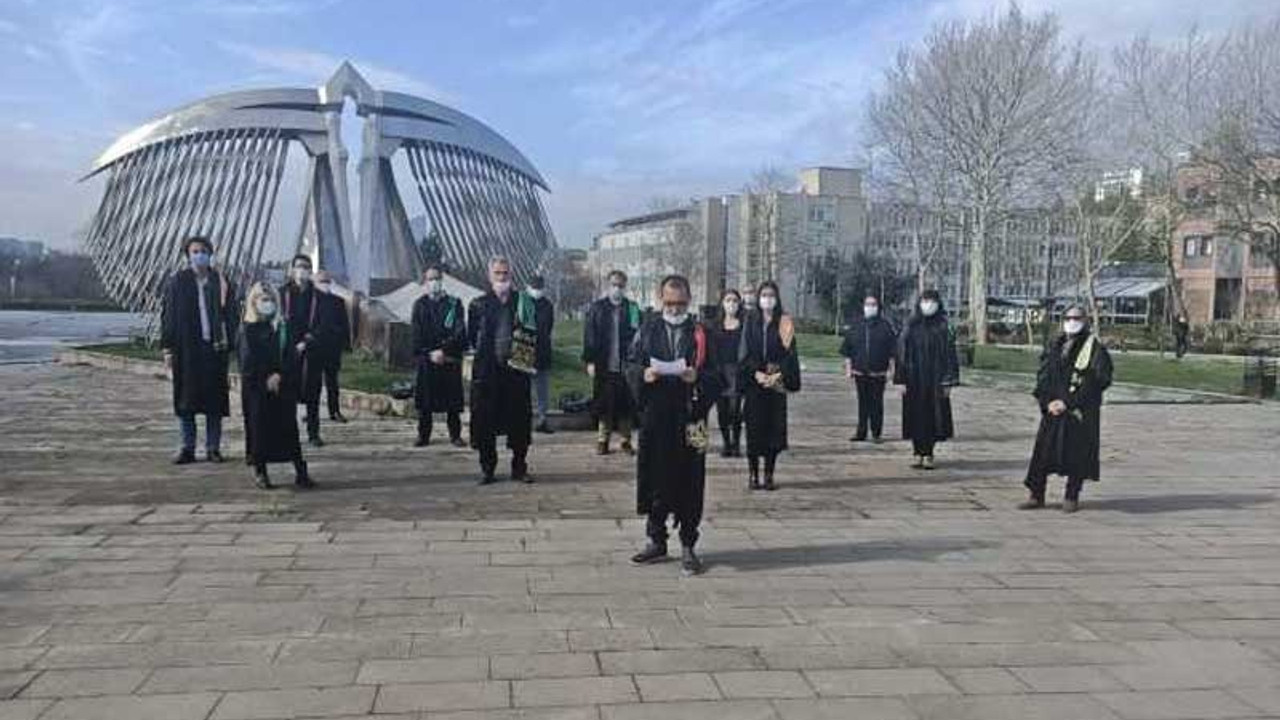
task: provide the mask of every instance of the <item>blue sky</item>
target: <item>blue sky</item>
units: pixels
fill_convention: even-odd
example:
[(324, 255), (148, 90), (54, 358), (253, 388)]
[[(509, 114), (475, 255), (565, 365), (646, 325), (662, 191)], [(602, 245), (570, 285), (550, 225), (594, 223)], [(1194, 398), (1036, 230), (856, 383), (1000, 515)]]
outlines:
[[(429, 96), (482, 119), (520, 147), (553, 185), (547, 204), (560, 243), (580, 247), (609, 220), (645, 209), (650, 199), (734, 192), (764, 163), (791, 171), (804, 165), (853, 163), (858, 151), (858, 127), (864, 99), (899, 46), (919, 42), (933, 21), (980, 16), (1005, 4), (991, 0), (453, 0), (0, 0), (0, 234), (36, 238), (64, 248), (93, 213), (98, 186), (75, 181), (115, 136), (173, 106), (219, 91), (269, 85), (311, 86), (321, 83), (343, 59), (351, 59), (375, 86)], [(1172, 37), (1194, 22), (1211, 32), (1273, 9), (1275, 0), (1060, 0), (1026, 0), (1024, 9), (1057, 11), (1067, 33), (1104, 48), (1137, 31)]]

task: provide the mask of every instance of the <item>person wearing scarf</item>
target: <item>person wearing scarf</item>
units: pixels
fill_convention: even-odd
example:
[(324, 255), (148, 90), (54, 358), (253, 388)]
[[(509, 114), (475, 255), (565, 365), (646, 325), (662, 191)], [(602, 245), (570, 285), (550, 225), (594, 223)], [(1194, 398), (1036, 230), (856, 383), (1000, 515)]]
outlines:
[[(743, 388), (750, 490), (764, 489), (770, 491), (775, 489), (774, 474), (778, 455), (788, 448), (788, 422), (787, 395), (800, 390), (801, 380), (793, 319), (782, 310), (778, 285), (768, 280), (759, 286), (756, 293), (757, 303), (745, 323), (739, 353), (740, 382)], [(763, 457), (764, 464), (763, 483), (760, 474), (760, 462)]]
[(504, 257), (494, 257), (488, 264), (490, 287), (486, 293), (472, 300), (467, 310), (467, 329), (468, 345), (474, 352), (470, 390), (470, 430), (472, 446), (478, 451), (481, 473), (480, 484), (487, 485), (496, 481), (497, 437), (505, 434), (511, 454), (511, 480), (533, 483), (526, 460), (532, 432), (531, 373), (535, 368), (525, 365), (521, 347), (533, 355), (535, 351), (527, 344), (536, 334), (536, 308), (531, 298), (513, 288), (510, 262)]
[(939, 293), (930, 288), (922, 293), (916, 309), (900, 337), (894, 365), (894, 384), (899, 386), (902, 397), (902, 421), (903, 437), (913, 443), (913, 468), (929, 470), (935, 468), (934, 453), (936, 444), (955, 435), (950, 397), (951, 388), (959, 384), (959, 365), (955, 342)]
[(281, 318), (276, 293), (264, 283), (255, 283), (247, 296), (238, 345), (238, 363), (245, 434), (245, 462), (252, 468), (255, 485), (264, 491), (273, 488), (267, 469), (269, 463), (291, 462), (295, 471), (295, 486), (304, 489), (315, 487), (302, 454), (296, 415), (300, 379), (295, 344), (287, 323)]
[(300, 388), (297, 401), (306, 407), (306, 425), (309, 444), (318, 447), (325, 445), (320, 433), (319, 406), (324, 364), (325, 347), (334, 329), (326, 326), (321, 313), (321, 298), (312, 281), (312, 260), (308, 255), (298, 254), (292, 259), (289, 279), (280, 289), (283, 317), (289, 328), (290, 337), (294, 340), (299, 366)]
[(228, 360), (239, 317), (234, 289), (225, 275), (212, 267), (214, 248), (209, 238), (194, 235), (183, 242), (182, 251), (187, 267), (179, 271), (168, 281), (162, 306), (160, 343), (166, 368), (171, 378), (174, 414), (180, 419), (181, 446), (173, 461), (179, 465), (195, 462), (196, 415), (204, 415), (206, 423), (205, 449), (207, 461), (223, 462), (220, 450), (222, 418), (229, 416)]
[(592, 411), (597, 424), (597, 455), (609, 455), (611, 435), (616, 434), (621, 438), (621, 450), (628, 455), (634, 455), (631, 439), (634, 411), (632, 399), (626, 378), (625, 358), (640, 324), (640, 307), (626, 296), (627, 275), (619, 270), (612, 270), (608, 276), (608, 288), (605, 296), (593, 302), (588, 311), (584, 325), (583, 350), (582, 359), (593, 386)]
[(646, 517), (647, 545), (630, 560), (636, 565), (655, 563), (667, 560), (667, 518), (674, 517), (682, 547), (681, 570), (684, 575), (698, 575), (704, 568), (695, 551), (704, 504), (707, 444), (706, 420), (719, 395), (723, 383), (716, 369), (715, 347), (706, 329), (689, 315), (690, 291), (688, 280), (678, 274), (666, 277), (660, 285), (662, 311), (645, 319), (629, 353), (628, 374), (640, 411), (641, 419), (637, 460), (637, 513)]
[(450, 441), (456, 447), (466, 447), (462, 434), (461, 415), (464, 404), (464, 393), (462, 371), (464, 354), (467, 347), (467, 328), (464, 308), (461, 299), (449, 295), (444, 289), (443, 272), (439, 266), (432, 265), (423, 272), (423, 282), (426, 292), (414, 302), (412, 313), (413, 347), (417, 365), (415, 389), (415, 404), (418, 414), (418, 447), (428, 446), (431, 439), (434, 413), (445, 413)]
[(1085, 480), (1098, 480), (1100, 476), (1100, 419), (1104, 393), (1112, 381), (1112, 361), (1106, 348), (1089, 329), (1084, 309), (1075, 305), (1065, 312), (1062, 331), (1042, 353), (1034, 394), (1042, 412), (1030, 465), (1024, 483), (1031, 495), (1019, 508), (1030, 510), (1044, 508), (1048, 475), (1057, 474), (1067, 479), (1062, 511), (1073, 514), (1079, 507), (1079, 496)]

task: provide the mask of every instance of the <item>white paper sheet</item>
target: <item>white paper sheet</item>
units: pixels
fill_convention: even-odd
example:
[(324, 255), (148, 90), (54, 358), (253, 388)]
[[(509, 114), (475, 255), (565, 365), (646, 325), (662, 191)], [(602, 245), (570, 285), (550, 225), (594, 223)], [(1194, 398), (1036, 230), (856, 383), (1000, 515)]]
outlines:
[(683, 357), (673, 361), (665, 361), (654, 359), (650, 359), (650, 367), (654, 369), (660, 376), (678, 376), (683, 374), (688, 367), (685, 359)]

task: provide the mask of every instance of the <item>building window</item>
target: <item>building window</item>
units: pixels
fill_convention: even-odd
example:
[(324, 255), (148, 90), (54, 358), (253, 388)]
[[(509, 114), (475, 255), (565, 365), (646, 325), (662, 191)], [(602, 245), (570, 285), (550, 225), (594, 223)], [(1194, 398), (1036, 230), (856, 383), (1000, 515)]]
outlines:
[(1189, 258), (1195, 257), (1198, 253), (1199, 242), (1199, 238), (1193, 236), (1185, 239), (1184, 246), (1184, 257)]
[(1201, 237), (1200, 250), (1200, 255), (1205, 256), (1211, 256), (1213, 253), (1213, 237)]

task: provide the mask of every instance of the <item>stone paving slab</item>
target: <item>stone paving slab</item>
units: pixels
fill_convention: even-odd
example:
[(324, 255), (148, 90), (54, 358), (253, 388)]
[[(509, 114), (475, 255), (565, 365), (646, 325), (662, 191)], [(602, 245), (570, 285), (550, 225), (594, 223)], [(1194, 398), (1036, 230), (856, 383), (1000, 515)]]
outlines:
[[(0, 371), (0, 718), (241, 718), (359, 718), (393, 720), (728, 718), (1018, 718), (1256, 718), (1280, 716), (1280, 481), (1275, 471), (1280, 405), (1114, 405), (1105, 410), (1104, 482), (1088, 486), (1081, 514), (1015, 512), (1036, 410), (1023, 394), (969, 387), (955, 394), (960, 436), (940, 451), (941, 469), (928, 474), (906, 468), (902, 443), (849, 444), (850, 393), (837, 377), (812, 376), (793, 405), (792, 452), (782, 459), (779, 491), (754, 495), (743, 489), (742, 461), (710, 458), (704, 577), (681, 579), (676, 563), (633, 569), (626, 561), (643, 539), (633, 507), (633, 460), (591, 455), (591, 437), (566, 433), (537, 438), (532, 461), (539, 485), (476, 488), (472, 455), (449, 448), (411, 449), (412, 427), (401, 420), (363, 417), (326, 430), (331, 445), (309, 454), (321, 491), (262, 493), (250, 487), (241, 464), (168, 466), (173, 436), (165, 387), (151, 379), (62, 366), (22, 366)], [(228, 455), (238, 455), (238, 419), (228, 422)]]

